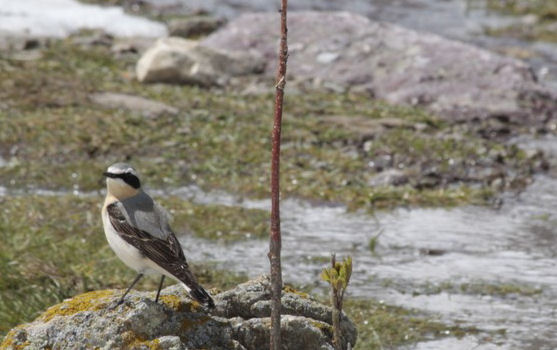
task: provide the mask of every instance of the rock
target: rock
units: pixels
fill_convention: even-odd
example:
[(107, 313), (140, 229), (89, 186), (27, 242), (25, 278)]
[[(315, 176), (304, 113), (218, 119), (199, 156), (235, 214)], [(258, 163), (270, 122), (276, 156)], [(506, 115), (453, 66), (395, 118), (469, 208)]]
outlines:
[(404, 172), (400, 170), (396, 169), (389, 169), (383, 171), (379, 173), (369, 180), (368, 185), (372, 187), (391, 186), (400, 186), (408, 183), (409, 179), (408, 175)]
[(95, 30), (88, 30), (82, 31), (76, 34), (71, 36), (72, 44), (78, 45), (86, 47), (95, 46), (102, 46), (109, 47), (113, 44), (114, 38), (113, 36), (100, 29)]
[[(422, 105), (447, 118), (483, 118), (494, 115), (517, 115), (521, 118), (528, 107), (537, 104), (529, 99), (539, 100), (551, 95), (551, 106), (555, 107), (556, 97), (538, 83), (529, 66), (521, 61), (500, 55), (463, 43), (447, 39), (435, 34), (413, 31), (393, 24), (376, 22), (356, 14), (344, 12), (294, 12), (289, 15), (289, 60), (288, 71), (293, 81), (305, 82), (308, 88), (331, 86), (367, 93), (395, 104)], [(276, 74), (278, 31), (268, 24), (278, 21), (276, 13), (243, 14), (203, 40), (203, 45), (224, 50), (240, 51), (255, 50), (266, 59), (265, 73), (270, 76)]]
[(155, 101), (138, 96), (135, 96), (126, 94), (107, 92), (93, 93), (89, 97), (92, 101), (106, 108), (117, 109), (126, 109), (131, 111), (140, 113), (145, 117), (151, 118), (160, 116), (164, 114), (177, 115), (179, 111), (177, 108)]
[(171, 37), (158, 40), (139, 60), (136, 67), (136, 71), (139, 81), (147, 83), (162, 82), (168, 83), (191, 84), (205, 86), (223, 85), (231, 76), (239, 76), (262, 72), (265, 63), (262, 58), (246, 53), (235, 53), (225, 52), (201, 45), (197, 42), (175, 37)]
[(188, 38), (203, 36), (207, 35), (215, 31), (225, 23), (224, 19), (207, 16), (193, 16), (186, 18), (171, 20), (168, 25), (169, 33), (170, 36), (174, 36)]
[[(161, 303), (154, 303), (155, 292), (132, 291), (121, 306), (116, 304), (123, 291), (108, 290), (85, 293), (51, 307), (34, 321), (17, 327), (10, 331), (0, 346), (3, 349), (35, 348), (72, 349), (146, 349), (155, 348), (163, 350), (212, 349), (256, 350), (269, 348), (270, 310), (270, 279), (264, 276), (240, 285), (233, 289), (214, 296), (216, 309), (211, 313), (196, 302), (191, 300), (181, 286), (177, 285), (164, 289), (161, 294)], [(332, 350), (331, 309), (315, 301), (305, 294), (285, 289), (283, 297), (283, 316), (281, 321), (284, 349)], [(344, 336), (344, 345), (356, 343), (356, 330), (353, 323), (344, 314), (341, 323)]]
[(51, 39), (42, 37), (22, 36), (9, 36), (5, 34), (0, 33), (0, 52), (18, 52), (30, 50), (31, 51), (35, 51), (43, 48), (49, 45)]
[(154, 44), (156, 40), (151, 38), (140, 37), (124, 38), (115, 38), (114, 42), (110, 49), (113, 54), (118, 55), (122, 55), (130, 53), (135, 54), (141, 54), (148, 50)]

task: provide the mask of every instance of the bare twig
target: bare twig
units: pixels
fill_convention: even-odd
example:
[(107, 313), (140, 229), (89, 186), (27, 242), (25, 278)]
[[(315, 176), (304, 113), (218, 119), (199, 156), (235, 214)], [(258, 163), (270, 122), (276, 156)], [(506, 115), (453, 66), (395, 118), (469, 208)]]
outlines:
[(270, 261), (272, 298), (271, 309), (271, 317), (270, 350), (281, 350), (280, 325), (280, 318), (282, 283), (281, 260), (280, 261), (281, 247), (280, 214), (279, 207), (280, 193), (279, 184), (280, 150), (282, 114), (283, 107), (284, 89), (286, 82), (286, 73), (288, 52), (287, 41), (287, 0), (281, 0), (281, 36), (279, 54), (279, 62), (276, 79), (276, 88), (274, 112), (274, 122), (272, 134), (271, 189), (271, 226), (269, 250), (268, 256)]

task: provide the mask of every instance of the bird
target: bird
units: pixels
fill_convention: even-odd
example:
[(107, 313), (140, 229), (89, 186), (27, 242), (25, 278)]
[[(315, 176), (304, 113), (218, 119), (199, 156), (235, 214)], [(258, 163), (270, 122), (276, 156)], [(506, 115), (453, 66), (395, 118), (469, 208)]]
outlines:
[(162, 274), (155, 299), (158, 302), (165, 276), (180, 282), (193, 299), (210, 308), (214, 308), (214, 302), (210, 295), (197, 281), (195, 276), (190, 269), (181, 246), (170, 226), (168, 213), (141, 188), (141, 181), (136, 170), (127, 163), (114, 163), (102, 174), (106, 177), (107, 193), (101, 213), (104, 231), (109, 245), (124, 264), (135, 270), (138, 274), (129, 287), (120, 299), (118, 304), (123, 303), (125, 297), (138, 281), (146, 274)]

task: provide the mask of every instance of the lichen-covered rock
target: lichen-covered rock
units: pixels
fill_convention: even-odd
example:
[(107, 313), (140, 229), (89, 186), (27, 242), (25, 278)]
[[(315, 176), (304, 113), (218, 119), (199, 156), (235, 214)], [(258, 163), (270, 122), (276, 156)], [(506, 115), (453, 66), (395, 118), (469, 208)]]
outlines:
[[(550, 99), (552, 108), (556, 105), (554, 96), (538, 83), (529, 66), (523, 62), (463, 43), (447, 39), (435, 34), (414, 31), (389, 23), (374, 22), (360, 15), (346, 12), (294, 12), (289, 15), (289, 60), (288, 71), (291, 83), (298, 82), (309, 88), (326, 88), (335, 91), (351, 90), (365, 93), (398, 104), (423, 105), (447, 118), (480, 118), (498, 115), (524, 115), (524, 110)], [(267, 60), (265, 71), (267, 75), (274, 75), (276, 71), (278, 31), (268, 24), (278, 21), (276, 13), (255, 13), (240, 16), (202, 41), (203, 45), (223, 50), (256, 51)]]
[[(256, 350), (269, 348), (270, 310), (270, 283), (268, 277), (261, 277), (215, 296), (216, 309), (212, 311), (206, 309), (188, 297), (187, 293), (178, 285), (163, 289), (160, 303), (154, 303), (154, 292), (131, 292), (122, 305), (116, 305), (122, 291), (111, 290), (91, 292), (76, 296), (50, 308), (31, 323), (18, 326), (10, 331), (0, 346), (1, 349), (149, 349), (172, 350), (201, 349), (230, 350)], [(332, 350), (331, 309), (302, 294), (286, 288), (283, 297), (283, 315), (281, 323), (285, 349)], [(357, 335), (353, 324), (344, 314), (342, 325), (345, 343), (355, 344)]]
[(261, 57), (245, 53), (233, 53), (222, 51), (217, 48), (206, 47), (195, 41), (174, 37), (160, 39), (149, 49), (143, 55), (137, 63), (136, 72), (138, 80), (147, 83), (153, 83), (157, 82), (208, 86), (223, 85), (230, 77), (262, 72), (265, 63)]

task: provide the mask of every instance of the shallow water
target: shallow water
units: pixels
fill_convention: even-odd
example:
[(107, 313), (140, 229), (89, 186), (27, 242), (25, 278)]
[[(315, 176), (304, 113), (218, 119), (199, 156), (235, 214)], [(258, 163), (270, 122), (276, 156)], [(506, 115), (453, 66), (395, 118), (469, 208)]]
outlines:
[(101, 28), (111, 35), (129, 37), (133, 36), (152, 37), (166, 36), (167, 32), (165, 25), (140, 17), (128, 15), (119, 7), (105, 7), (80, 3), (72, 0), (0, 0), (0, 36), (16, 36), (65, 37), (82, 29), (97, 29)]
[[(557, 349), (557, 320), (555, 313), (557, 305), (557, 219), (557, 175), (539, 176), (531, 187), (518, 196), (506, 196), (502, 208), (466, 207), (451, 209), (401, 209), (372, 216), (361, 213), (347, 213), (343, 206), (316, 206), (299, 200), (285, 199), (282, 204), (283, 254), (284, 281), (323, 288), (324, 284), (315, 284), (330, 253), (334, 251), (340, 256), (352, 255), (354, 259), (354, 273), (347, 297), (375, 297), (390, 304), (419, 309), (450, 324), (459, 321), (484, 331), (458, 340), (453, 337), (416, 344), (408, 349), (448, 350), (471, 349)], [(483, 25), (500, 26), (518, 20), (491, 14), (462, 0), (358, 0), (336, 1), (302, 0), (290, 3), (294, 9), (341, 9), (355, 11), (376, 19), (394, 22), (415, 29), (433, 32), (493, 49), (515, 46), (532, 50), (540, 55), (530, 60), (546, 83), (557, 87), (557, 51), (555, 45), (525, 43), (513, 40), (486, 37), (482, 33)], [(35, 35), (65, 36), (81, 27), (103, 26), (114, 35), (161, 35), (159, 24), (123, 14), (122, 10), (78, 4), (69, 0), (36, 0), (18, 1), (0, 0), (0, 32), (8, 30), (24, 32), (27, 27)], [(226, 245), (191, 237), (183, 237), (185, 251), (192, 261), (216, 261), (222, 266), (253, 276), (268, 272), (267, 241), (252, 240)], [(225, 193), (204, 193), (193, 186), (156, 193), (177, 195), (203, 203), (216, 203), (254, 208), (268, 209), (268, 201), (243, 200)], [(512, 284), (541, 289), (542, 293), (531, 296), (516, 295), (498, 296), (461, 291), (458, 286), (468, 283), (495, 284)], [(231, 16), (247, 9), (274, 10), (268, 1), (245, 0), (221, 1), (204, 0), (196, 2), (201, 6), (218, 6), (218, 13)], [(557, 139), (520, 139), (514, 141), (524, 146), (543, 149), (552, 155), (557, 155)], [(80, 16), (56, 17), (61, 14), (59, 6), (70, 4), (80, 9)], [(368, 249), (369, 240), (379, 235), (374, 253)], [(490, 331), (506, 329), (506, 335), (493, 335)], [(37, 191), (43, 195), (66, 194), (52, 191)], [(0, 196), (13, 193), (0, 186)], [(104, 18), (105, 22), (90, 22), (94, 19)], [(195, 7), (196, 1), (188, 1), (188, 6)], [(456, 288), (441, 288), (450, 284)]]
[[(517, 196), (507, 195), (500, 209), (472, 206), (450, 209), (400, 209), (371, 216), (363, 213), (347, 213), (343, 206), (315, 206), (299, 200), (285, 199), (281, 205), (283, 238), (283, 271), (285, 281), (320, 288), (325, 285), (316, 282), (331, 252), (336, 252), (340, 257), (350, 255), (354, 258), (354, 273), (348, 297), (375, 297), (388, 303), (421, 310), (447, 323), (458, 323), (479, 328), (483, 332), (460, 339), (450, 338), (416, 345), (415, 349), (557, 349), (556, 318), (557, 298), (557, 216), (554, 209), (557, 205), (557, 178), (541, 175), (526, 191)], [(225, 245), (184, 236), (185, 250), (192, 260), (207, 260), (220, 262), (222, 266), (254, 276), (268, 271), (267, 242), (251, 240)], [(253, 208), (268, 209), (268, 201), (237, 199), (225, 193), (205, 193), (193, 187), (186, 187), (167, 192), (201, 203), (215, 203)], [(472, 291), (463, 292), (459, 286), (468, 284), (488, 286), (493, 285), (514, 285), (532, 290), (541, 289), (541, 293), (530, 296), (515, 294), (501, 296)], [(532, 143), (547, 150), (557, 146), (556, 138)], [(374, 253), (368, 249), (368, 241), (380, 233)], [(506, 335), (493, 333), (505, 329)]]

